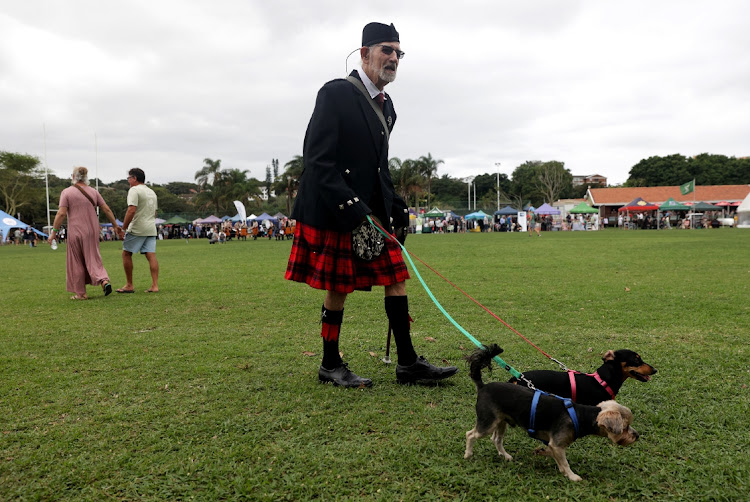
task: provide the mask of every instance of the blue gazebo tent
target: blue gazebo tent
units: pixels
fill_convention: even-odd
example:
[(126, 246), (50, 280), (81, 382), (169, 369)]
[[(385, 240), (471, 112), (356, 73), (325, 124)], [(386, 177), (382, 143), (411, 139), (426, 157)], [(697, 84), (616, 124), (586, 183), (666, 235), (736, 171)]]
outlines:
[[(8, 232), (13, 228), (25, 229), (30, 226), (13, 217), (4, 211), (0, 210), (0, 233), (2, 236), (2, 242), (4, 242), (6, 238)], [(49, 236), (31, 227), (33, 231), (37, 234), (46, 238)]]
[(503, 208), (499, 210), (494, 212), (495, 217), (496, 216), (505, 215), (517, 215), (519, 211), (515, 209), (508, 205)]
[(483, 219), (489, 216), (487, 214), (480, 210), (473, 213), (468, 214), (464, 217), (466, 221), (467, 220), (479, 219)]
[(265, 212), (260, 215), (252, 219), (255, 221), (258, 221), (258, 223), (262, 223), (263, 221), (268, 220), (274, 223), (278, 222), (278, 218), (275, 217), (268, 214), (268, 213)]

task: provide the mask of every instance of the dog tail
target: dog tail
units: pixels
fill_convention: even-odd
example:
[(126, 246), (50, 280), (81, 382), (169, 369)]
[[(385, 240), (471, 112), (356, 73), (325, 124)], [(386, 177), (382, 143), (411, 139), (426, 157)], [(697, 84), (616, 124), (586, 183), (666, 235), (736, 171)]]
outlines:
[(482, 368), (488, 367), (491, 371), (491, 365), (493, 357), (503, 352), (503, 349), (496, 344), (490, 344), (492, 345), (477, 349), (468, 356), (466, 358), (470, 367), (470, 376), (479, 391), (484, 385), (481, 375)]

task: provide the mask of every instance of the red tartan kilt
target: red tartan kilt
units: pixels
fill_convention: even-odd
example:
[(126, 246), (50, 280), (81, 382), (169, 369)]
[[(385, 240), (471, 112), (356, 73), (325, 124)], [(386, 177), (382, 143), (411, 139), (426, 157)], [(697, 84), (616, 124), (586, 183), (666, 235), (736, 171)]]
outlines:
[(341, 293), (350, 293), (356, 290), (367, 290), (372, 286), (389, 286), (409, 279), (409, 274), (399, 245), (386, 238), (386, 247), (379, 257), (369, 262), (357, 258), (353, 255), (351, 247), (351, 233), (319, 229), (297, 222), (295, 235), (285, 275), (286, 280), (306, 283), (313, 288)]

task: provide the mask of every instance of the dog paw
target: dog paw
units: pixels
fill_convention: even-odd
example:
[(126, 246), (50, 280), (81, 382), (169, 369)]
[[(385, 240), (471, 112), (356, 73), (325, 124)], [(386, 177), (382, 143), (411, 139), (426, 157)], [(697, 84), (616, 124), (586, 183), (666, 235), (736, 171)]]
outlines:
[(513, 458), (510, 454), (504, 453), (506, 454), (500, 454), (501, 458), (503, 458), (507, 461), (512, 461), (513, 459)]
[(575, 473), (571, 473), (567, 475), (568, 479), (575, 482), (582, 481), (582, 478), (576, 474)]

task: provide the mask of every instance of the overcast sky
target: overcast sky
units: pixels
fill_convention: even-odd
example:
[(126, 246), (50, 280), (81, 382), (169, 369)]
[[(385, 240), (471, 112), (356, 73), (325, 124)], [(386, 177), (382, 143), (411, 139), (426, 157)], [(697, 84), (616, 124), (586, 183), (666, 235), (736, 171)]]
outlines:
[[(632, 165), (653, 155), (714, 153), (740, 157), (750, 155), (750, 4), (747, 0), (579, 1), (411, 1), (347, 2), (336, 0), (124, 0), (116, 3), (96, 0), (0, 0), (0, 150), (44, 156), (51, 172), (66, 178), (74, 165), (86, 165), (106, 183), (125, 178), (129, 167), (142, 167), (151, 182), (192, 181), (204, 158), (221, 159), (223, 168), (238, 168), (261, 180), (273, 157), (283, 165), (302, 151), (303, 138), (319, 87), (328, 80), (346, 76), (346, 55), (360, 46), (362, 27), (370, 20), (396, 24), (406, 56), (400, 63), (397, 80), (386, 88), (399, 114), (389, 154), (404, 159), (428, 154), (444, 161), (437, 172), (459, 178), (497, 171), (509, 174), (525, 160), (561, 160), (573, 174), (602, 174), (613, 184), (624, 182)], [(348, 59), (349, 70), (360, 61), (355, 54)]]

